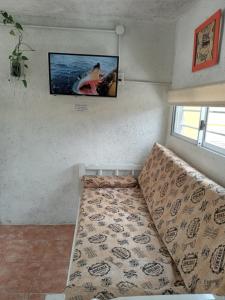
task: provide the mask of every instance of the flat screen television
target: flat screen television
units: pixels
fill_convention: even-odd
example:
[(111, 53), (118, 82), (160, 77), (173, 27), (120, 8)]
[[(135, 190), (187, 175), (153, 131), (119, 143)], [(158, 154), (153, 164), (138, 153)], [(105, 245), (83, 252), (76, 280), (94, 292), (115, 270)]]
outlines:
[(59, 95), (80, 95), (106, 97), (117, 97), (118, 75), (118, 70), (119, 56), (90, 55), (61, 53), (48, 53), (49, 61), (49, 72), (50, 90), (50, 94)]

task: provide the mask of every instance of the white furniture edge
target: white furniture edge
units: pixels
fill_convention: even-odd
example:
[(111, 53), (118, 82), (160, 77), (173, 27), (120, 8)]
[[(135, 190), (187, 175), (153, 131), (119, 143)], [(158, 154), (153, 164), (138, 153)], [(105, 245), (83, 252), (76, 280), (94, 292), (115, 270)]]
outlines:
[(87, 175), (93, 175), (93, 173), (96, 175), (104, 175), (105, 172), (107, 172), (107, 175), (117, 175), (130, 174), (136, 177), (140, 172), (142, 168), (142, 166), (138, 164), (113, 165), (100, 165), (102, 166), (91, 165), (79, 164), (74, 168), (78, 168), (79, 186), (78, 211), (77, 209), (77, 212), (76, 221), (74, 234), (72, 247), (71, 251), (69, 267), (68, 271), (67, 282), (66, 284), (69, 285), (69, 281), (70, 273), (73, 257), (73, 251), (75, 244), (77, 234), (79, 218), (80, 208), (80, 202), (82, 194), (83, 188), (81, 180), (82, 176)]
[(130, 174), (135, 176), (135, 173), (139, 173), (142, 168), (142, 165), (138, 164), (134, 164), (114, 165), (99, 165), (101, 166), (94, 165), (90, 165), (80, 164), (78, 165), (79, 171), (78, 170), (80, 179), (83, 175), (95, 175), (92, 173), (95, 173), (97, 175), (104, 175), (105, 172), (107, 172), (107, 175), (122, 175), (125, 173)]
[(46, 294), (45, 296), (45, 300), (64, 300), (65, 299), (65, 295), (63, 294)]
[[(113, 298), (113, 300), (224, 300), (225, 298), (224, 296), (216, 296), (212, 294), (176, 294), (172, 295), (161, 295), (143, 296), (135, 296), (123, 297)], [(90, 300), (99, 300), (94, 298)]]

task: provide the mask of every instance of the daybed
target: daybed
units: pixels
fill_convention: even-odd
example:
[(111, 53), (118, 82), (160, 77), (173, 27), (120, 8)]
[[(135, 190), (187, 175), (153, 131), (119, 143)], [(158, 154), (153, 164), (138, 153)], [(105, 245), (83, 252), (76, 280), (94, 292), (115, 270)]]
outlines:
[(131, 296), (167, 294), (208, 293), (220, 295), (225, 295), (225, 279), (224, 275), (225, 255), (225, 189), (208, 179), (179, 158), (172, 152), (159, 144), (155, 144), (151, 153), (139, 175), (138, 180), (131, 176), (83, 176), (82, 180), (83, 186), (79, 214), (71, 259), (67, 286), (65, 290), (66, 300), (89, 300), (94, 297), (102, 300), (125, 296)]

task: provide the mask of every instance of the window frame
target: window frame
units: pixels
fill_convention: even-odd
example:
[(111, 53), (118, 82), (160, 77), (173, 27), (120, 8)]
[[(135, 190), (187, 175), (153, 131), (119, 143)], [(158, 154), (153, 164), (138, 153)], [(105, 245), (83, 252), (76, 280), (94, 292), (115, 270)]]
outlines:
[(175, 131), (176, 118), (177, 106), (173, 106), (172, 118), (172, 122), (171, 135), (175, 136), (176, 137), (180, 138), (190, 143), (197, 145), (197, 140), (192, 139), (176, 132)]
[(200, 119), (198, 131), (198, 136), (196, 140), (190, 138), (176, 132), (175, 131), (176, 123), (176, 119), (177, 106), (185, 106), (186, 105), (179, 105), (175, 106), (173, 106), (172, 114), (171, 135), (175, 137), (195, 145), (199, 147), (216, 153), (220, 155), (225, 156), (225, 149), (212, 144), (206, 142), (207, 125), (209, 113), (209, 108), (211, 107), (201, 107)]

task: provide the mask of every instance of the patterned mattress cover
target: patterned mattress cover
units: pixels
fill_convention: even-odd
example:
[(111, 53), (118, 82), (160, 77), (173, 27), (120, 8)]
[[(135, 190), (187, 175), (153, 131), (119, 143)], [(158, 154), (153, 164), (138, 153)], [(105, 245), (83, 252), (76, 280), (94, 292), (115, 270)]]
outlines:
[(84, 188), (83, 195), (81, 201), (77, 235), (73, 251), (73, 261), (70, 269), (69, 284), (65, 290), (66, 300), (88, 300), (92, 298), (96, 298), (103, 300), (123, 296), (182, 293), (188, 292), (181, 277), (179, 272), (173, 262), (170, 255), (156, 231), (148, 210), (146, 202), (139, 187), (121, 188)]
[(168, 149), (156, 143), (139, 176), (139, 182), (141, 187), (154, 223), (160, 236), (165, 244), (179, 271), (187, 287), (194, 293), (212, 293), (218, 295), (225, 295), (225, 278), (224, 274), (225, 264), (225, 189), (214, 182), (193, 168)]

